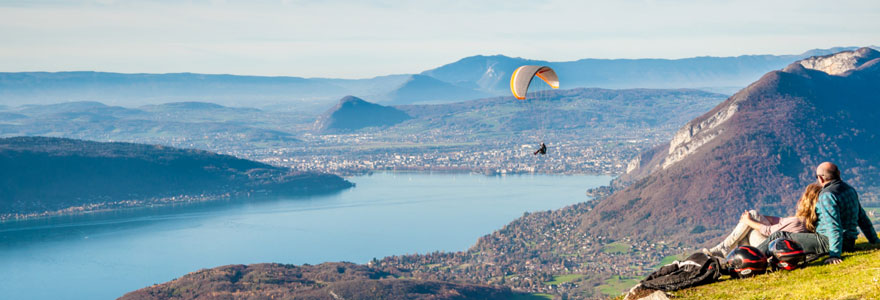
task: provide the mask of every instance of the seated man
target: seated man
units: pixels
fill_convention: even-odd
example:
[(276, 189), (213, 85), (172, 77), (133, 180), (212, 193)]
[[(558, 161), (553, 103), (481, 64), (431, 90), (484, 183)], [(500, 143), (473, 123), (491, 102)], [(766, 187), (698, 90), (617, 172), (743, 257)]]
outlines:
[(815, 233), (790, 233), (778, 231), (772, 234), (763, 242), (756, 247), (766, 253), (770, 242), (781, 237), (789, 238), (801, 244), (812, 259), (825, 254), (830, 256), (825, 262), (831, 264), (839, 264), (842, 260), (841, 255), (843, 251), (852, 251), (860, 228), (870, 243), (880, 243), (880, 239), (877, 235), (870, 220), (860, 204), (857, 191), (840, 179), (840, 172), (837, 166), (829, 162), (824, 162), (817, 167), (816, 175), (818, 183), (824, 185), (816, 207), (818, 219)]

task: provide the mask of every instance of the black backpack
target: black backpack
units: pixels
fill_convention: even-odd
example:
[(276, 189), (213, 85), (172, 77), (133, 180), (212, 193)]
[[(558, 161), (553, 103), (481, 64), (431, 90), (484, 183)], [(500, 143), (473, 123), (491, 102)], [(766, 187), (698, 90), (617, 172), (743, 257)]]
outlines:
[(707, 255), (701, 252), (698, 252), (691, 255), (684, 261), (676, 261), (666, 265), (651, 274), (641, 281), (641, 285), (646, 288), (667, 291), (673, 291), (704, 284), (715, 282), (721, 275), (721, 264), (718, 258)]

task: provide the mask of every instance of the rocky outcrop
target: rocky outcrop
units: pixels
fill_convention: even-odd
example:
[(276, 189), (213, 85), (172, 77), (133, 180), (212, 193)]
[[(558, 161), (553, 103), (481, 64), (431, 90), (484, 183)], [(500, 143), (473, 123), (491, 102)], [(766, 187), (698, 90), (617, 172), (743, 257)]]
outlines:
[(830, 75), (839, 75), (855, 69), (862, 65), (866, 62), (875, 59), (880, 58), (880, 53), (870, 48), (865, 47), (852, 51), (845, 51), (829, 55), (811, 57), (797, 62), (805, 68), (824, 72)]
[(677, 132), (671, 140), (668, 155), (662, 165), (664, 169), (681, 160), (698, 149), (701, 146), (711, 141), (723, 132), (724, 128), (718, 126), (729, 119), (736, 113), (738, 106), (736, 102), (732, 102), (725, 108), (720, 110), (706, 119), (696, 122), (690, 122)]

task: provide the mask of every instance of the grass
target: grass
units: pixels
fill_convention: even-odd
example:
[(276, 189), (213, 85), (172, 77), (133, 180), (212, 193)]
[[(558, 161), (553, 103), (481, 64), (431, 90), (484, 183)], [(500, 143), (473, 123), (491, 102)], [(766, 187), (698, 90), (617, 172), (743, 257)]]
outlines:
[(605, 281), (605, 283), (596, 288), (603, 294), (609, 296), (617, 296), (622, 293), (627, 291), (634, 286), (639, 283), (639, 279), (630, 277), (613, 276)]
[(655, 269), (658, 269), (663, 266), (677, 260), (681, 260), (685, 258), (686, 258), (686, 254), (679, 254), (675, 255), (672, 255), (664, 257), (655, 267)]
[(602, 251), (605, 253), (629, 253), (631, 250), (631, 245), (627, 243), (621, 242), (614, 242), (609, 244), (605, 245)]
[(546, 285), (558, 285), (558, 284), (570, 282), (581, 278), (585, 276), (582, 274), (564, 274), (562, 275), (558, 275), (554, 276), (552, 281), (549, 281), (543, 283)]
[(513, 300), (537, 300), (554, 299), (554, 296), (550, 294), (540, 293), (534, 293), (530, 294), (528, 294), (518, 295), (511, 299)]
[(880, 245), (868, 245), (863, 238), (857, 245), (857, 251), (844, 254), (844, 261), (837, 265), (824, 265), (824, 259), (816, 260), (804, 268), (791, 271), (780, 271), (739, 280), (724, 276), (719, 282), (674, 292), (675, 299), (784, 299), (788, 300), (801, 299), (880, 299)]

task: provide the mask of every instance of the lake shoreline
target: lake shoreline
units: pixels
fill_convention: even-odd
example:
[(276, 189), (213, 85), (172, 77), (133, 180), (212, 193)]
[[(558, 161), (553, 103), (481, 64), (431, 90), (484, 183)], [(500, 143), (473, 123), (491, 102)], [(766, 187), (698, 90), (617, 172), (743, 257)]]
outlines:
[(356, 187), (354, 184), (346, 187), (327, 189), (323, 189), (307, 192), (297, 192), (293, 193), (275, 192), (264, 190), (255, 190), (195, 195), (183, 195), (135, 200), (126, 200), (88, 204), (80, 206), (75, 206), (53, 211), (26, 213), (12, 213), (0, 214), (0, 225), (8, 222), (37, 220), (50, 218), (105, 213), (122, 211), (183, 205), (189, 205), (221, 201), (227, 201), (250, 198), (259, 198), (283, 195), (289, 197), (302, 197), (317, 196), (334, 193)]
[[(583, 192), (588, 188), (609, 184), (610, 176), (535, 175), (531, 174), (496, 176), (477, 174), (395, 171), (349, 178), (357, 187), (328, 195), (297, 197), (254, 197), (244, 200), (223, 198), (208, 201), (93, 212), (54, 218), (48, 217), (0, 223), (0, 267), (20, 270), (14, 274), (0, 274), (0, 288), (12, 298), (45, 299), (93, 299), (114, 298), (131, 291), (177, 278), (195, 271), (218, 266), (272, 262), (290, 265), (319, 264), (324, 262), (345, 261), (365, 264), (376, 258), (417, 253), (456, 252), (468, 249), (481, 237), (498, 230), (527, 212), (536, 213), (560, 208), (590, 200)], [(74, 296), (68, 292), (73, 289), (78, 291)]]

